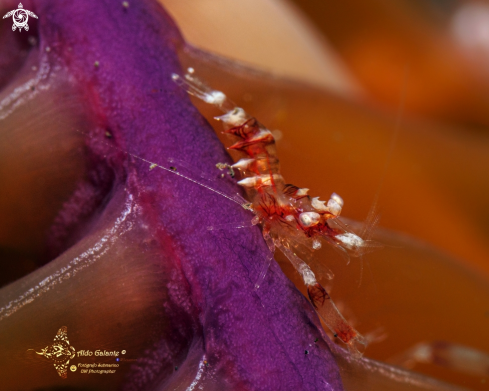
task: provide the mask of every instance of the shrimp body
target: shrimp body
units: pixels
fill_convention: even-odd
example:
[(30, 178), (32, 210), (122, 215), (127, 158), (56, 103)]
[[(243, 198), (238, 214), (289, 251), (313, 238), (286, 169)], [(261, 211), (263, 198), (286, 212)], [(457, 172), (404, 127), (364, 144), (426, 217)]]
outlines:
[[(327, 204), (318, 197), (312, 198), (308, 196), (308, 189), (300, 188), (290, 184), (285, 184), (284, 179), (280, 173), (280, 167), (275, 145), (275, 140), (271, 132), (253, 117), (249, 117), (242, 108), (236, 108), (220, 117), (215, 118), (225, 123), (225, 133), (236, 136), (239, 140), (228, 149), (240, 151), (247, 156), (230, 167), (240, 170), (244, 178), (237, 183), (246, 189), (248, 198), (251, 202), (255, 213), (259, 218), (265, 232), (269, 232), (274, 237), (288, 236), (297, 234), (307, 240), (313, 241), (325, 236), (332, 239), (339, 245), (347, 247), (349, 243), (342, 236), (343, 232), (328, 225), (328, 220), (336, 218), (340, 214), (343, 204), (341, 197), (334, 193)], [(361, 238), (356, 236), (356, 243), (350, 245), (351, 249), (363, 246)]]
[(227, 168), (240, 171), (242, 178), (237, 183), (245, 189), (249, 203), (246, 207), (255, 214), (254, 222), (261, 225), (264, 238), (272, 252), (277, 248), (281, 250), (301, 276), (306, 286), (311, 303), (333, 334), (346, 344), (353, 355), (360, 356), (366, 344), (365, 338), (347, 323), (322, 285), (318, 282), (314, 273), (305, 261), (298, 257), (295, 252), (300, 245), (314, 250), (320, 248), (322, 239), (354, 256), (361, 256), (368, 242), (355, 234), (346, 230), (331, 227), (330, 222), (335, 220), (340, 214), (344, 203), (341, 197), (334, 192), (326, 203), (317, 197), (311, 198), (308, 194), (308, 189), (286, 184), (280, 172), (280, 166), (273, 134), (255, 118), (246, 113), (242, 108), (237, 107), (221, 92), (209, 88), (193, 76), (192, 68), (183, 78), (174, 74), (173, 79), (190, 93), (223, 110), (226, 114), (215, 118), (223, 123), (225, 132), (236, 140), (228, 149), (240, 152), (243, 157), (231, 166), (221, 163), (216, 166), (221, 169)]

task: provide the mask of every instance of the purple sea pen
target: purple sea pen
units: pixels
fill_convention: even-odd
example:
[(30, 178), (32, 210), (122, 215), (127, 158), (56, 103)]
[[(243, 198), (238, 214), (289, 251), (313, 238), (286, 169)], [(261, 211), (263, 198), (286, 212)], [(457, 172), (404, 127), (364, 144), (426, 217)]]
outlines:
[[(211, 387), (251, 390), (266, 389), (342, 390), (339, 372), (313, 309), (274, 262), (260, 289), (256, 292), (253, 285), (269, 252), (258, 228), (238, 233), (224, 230), (209, 232), (207, 226), (243, 218), (245, 211), (239, 206), (186, 180), (161, 170), (151, 170), (147, 163), (130, 155), (163, 165), (169, 157), (177, 157), (210, 176), (214, 175), (216, 161), (229, 161), (222, 145), (182, 91), (172, 82), (170, 74), (181, 71), (175, 51), (183, 43), (177, 29), (158, 4), (148, 1), (131, 3), (127, 8), (119, 1), (83, 1), (64, 4), (47, 1), (33, 1), (23, 5), (39, 15), (37, 43), (39, 67), (46, 63), (47, 72), (37, 88), (55, 88), (60, 78), (80, 97), (88, 118), (82, 133), (85, 149), (85, 173), (59, 212), (51, 229), (51, 250), (61, 256), (5, 289), (1, 307), (2, 338), (12, 339), (22, 330), (32, 336), (28, 347), (36, 343), (27, 320), (37, 312), (43, 333), (66, 324), (71, 344), (78, 349), (87, 344), (129, 345), (135, 361), (122, 367), (118, 378), (108, 378), (101, 383), (91, 380), (91, 387), (141, 389), (159, 384), (162, 389), (196, 381)], [(237, 191), (232, 183), (223, 182), (216, 187), (227, 192)], [(7, 376), (9, 383), (24, 386), (14, 371)], [(7, 355), (20, 348), (12, 341), (3, 354)], [(76, 383), (75, 374), (68, 374), (66, 381)], [(64, 131), (75, 135), (77, 129), (68, 127)], [(50, 384), (43, 375), (38, 384)], [(16, 334), (5, 332), (15, 325)], [(105, 318), (109, 307), (113, 319)], [(92, 325), (97, 316), (104, 320)]]

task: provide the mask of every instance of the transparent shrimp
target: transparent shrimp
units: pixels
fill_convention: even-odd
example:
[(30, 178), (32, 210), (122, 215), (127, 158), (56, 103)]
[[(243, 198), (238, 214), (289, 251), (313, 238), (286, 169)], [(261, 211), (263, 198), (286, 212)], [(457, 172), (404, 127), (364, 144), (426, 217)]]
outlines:
[[(205, 174), (195, 175), (195, 168), (176, 158), (167, 158), (164, 163), (153, 162), (112, 145), (116, 149), (148, 164), (148, 170), (160, 169), (192, 182), (237, 204), (254, 214), (250, 221), (207, 227), (208, 230), (227, 228), (231, 225), (235, 228), (245, 228), (260, 224), (262, 228), (263, 236), (271, 252), (264, 261), (254, 288), (259, 288), (265, 278), (276, 248), (280, 249), (292, 264), (302, 278), (313, 306), (335, 337), (345, 343), (353, 356), (360, 357), (366, 345), (366, 339), (347, 323), (326, 291), (317, 280), (313, 272), (306, 262), (297, 256), (300, 247), (305, 247), (311, 251), (319, 249), (323, 239), (348, 256), (359, 257), (377, 244), (368, 238), (377, 220), (371, 224), (367, 223), (363, 238), (355, 233), (338, 218), (344, 203), (341, 197), (334, 192), (327, 203), (307, 195), (308, 189), (286, 184), (280, 174), (279, 162), (276, 153), (273, 136), (270, 131), (243, 110), (237, 107), (221, 92), (212, 90), (194, 77), (192, 70), (183, 78), (176, 74), (172, 75), (173, 80), (193, 95), (223, 110), (226, 114), (217, 118), (225, 124), (227, 133), (237, 136), (243, 139), (228, 148), (242, 151), (249, 156), (231, 165), (217, 162), (216, 167), (221, 170), (227, 170), (233, 178), (236, 171), (240, 172), (243, 178), (237, 183), (245, 188), (248, 196), (248, 201), (238, 194), (228, 194), (216, 188), (214, 178), (208, 178)], [(329, 280), (334, 274), (324, 265), (323, 270)], [(185, 170), (194, 174), (186, 175)]]
[[(368, 220), (362, 237), (350, 230), (338, 218), (344, 205), (343, 199), (334, 192), (327, 202), (308, 195), (308, 189), (286, 184), (281, 172), (273, 134), (255, 118), (233, 103), (223, 92), (212, 89), (195, 77), (193, 67), (183, 76), (173, 74), (172, 79), (190, 94), (220, 109), (225, 114), (215, 118), (224, 124), (224, 132), (235, 138), (236, 142), (228, 148), (241, 154), (242, 158), (232, 165), (218, 163), (217, 167), (222, 170), (228, 169), (233, 178), (236, 171), (240, 173), (241, 178), (237, 183), (245, 189), (249, 203), (247, 208), (255, 214), (254, 220), (261, 225), (264, 238), (272, 254), (277, 247), (288, 259), (302, 278), (313, 306), (333, 334), (346, 344), (353, 356), (361, 356), (367, 340), (347, 323), (324, 288), (317, 281), (313, 272), (306, 262), (296, 255), (297, 247), (304, 246), (313, 251), (321, 247), (321, 239), (326, 241), (349, 256), (359, 257), (378, 245), (370, 239), (370, 235), (378, 219), (374, 216)], [(267, 269), (261, 271), (259, 280), (256, 285), (260, 286)], [(267, 259), (266, 269), (269, 263)]]
[(477, 349), (462, 345), (444, 341), (433, 341), (431, 342), (423, 342), (416, 345), (404, 352), (395, 356), (388, 360), (390, 363), (408, 368), (412, 368), (417, 363), (432, 364), (447, 368), (451, 368), (466, 374), (479, 377), (486, 376), (489, 372), (489, 353)]

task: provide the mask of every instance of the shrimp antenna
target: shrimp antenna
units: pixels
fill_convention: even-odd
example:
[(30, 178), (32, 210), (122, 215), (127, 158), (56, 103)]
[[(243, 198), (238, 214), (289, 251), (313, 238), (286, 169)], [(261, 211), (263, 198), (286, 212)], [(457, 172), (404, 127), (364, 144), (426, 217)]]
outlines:
[[(97, 140), (97, 141), (136, 159), (144, 162), (148, 164), (150, 170), (157, 168), (173, 174), (189, 181), (220, 195), (221, 196), (239, 205), (246, 210), (253, 211), (253, 210), (249, 203), (245, 200), (237, 193), (231, 196), (206, 184), (194, 179), (175, 170), (175, 168), (173, 167), (168, 168), (139, 156), (121, 148), (111, 144), (105, 141)], [(91, 135), (78, 129), (73, 129), (77, 132), (91, 139), (94, 139)]]
[[(371, 239), (374, 230), (380, 219), (380, 214), (378, 211), (378, 204), (381, 192), (387, 175), (387, 171), (392, 159), (394, 151), (399, 135), (404, 112), (407, 88), (407, 84), (409, 77), (409, 66), (407, 63), (404, 69), (403, 78), (398, 109), (395, 119), (394, 130), (390, 143), (389, 148), (382, 172), (380, 181), (371, 207), (369, 211), (363, 228), (361, 232), (361, 237), (365, 239), (367, 243), (367, 247), (374, 247), (378, 246)], [(359, 287), (361, 284), (363, 273), (363, 263), (360, 276)], [(370, 275), (372, 272), (369, 265)], [(370, 241), (370, 246), (368, 244)]]
[(398, 109), (396, 115), (394, 127), (394, 131), (393, 135), (391, 139), (389, 148), (383, 169), (382, 171), (381, 178), (374, 200), (373, 205), (367, 217), (367, 221), (374, 216), (376, 211), (378, 202), (385, 179), (389, 165), (391, 163), (394, 151), (399, 136), (400, 130), (402, 124), (402, 120), (404, 113), (405, 104), (407, 88), (407, 83), (409, 76), (409, 65), (405, 65), (403, 78), (399, 104)]
[(392, 159), (394, 151), (399, 135), (404, 111), (407, 87), (407, 83), (409, 75), (409, 66), (405, 65), (399, 104), (396, 116), (393, 135), (390, 142), (389, 148), (382, 172), (380, 181), (375, 195), (373, 201), (372, 206), (369, 211), (366, 219), (366, 223), (362, 231), (362, 235), (371, 236), (371, 231), (377, 224), (379, 222), (378, 203), (383, 186), (387, 175), (387, 171)]
[(195, 70), (190, 67), (185, 75), (181, 76), (175, 73), (171, 75), (173, 81), (184, 90), (191, 95), (196, 97), (209, 104), (216, 106), (224, 112), (227, 112), (237, 106), (222, 92), (211, 88), (204, 83), (195, 76), (194, 77)]

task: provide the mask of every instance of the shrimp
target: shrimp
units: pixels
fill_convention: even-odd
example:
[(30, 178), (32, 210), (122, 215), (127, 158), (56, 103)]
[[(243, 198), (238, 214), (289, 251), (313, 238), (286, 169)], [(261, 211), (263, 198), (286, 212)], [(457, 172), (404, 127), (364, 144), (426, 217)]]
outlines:
[[(214, 118), (224, 124), (224, 132), (234, 138), (236, 142), (227, 149), (239, 152), (243, 156), (232, 165), (218, 162), (217, 167), (222, 170), (227, 169), (233, 178), (235, 171), (241, 172), (242, 179), (236, 183), (244, 188), (248, 201), (245, 207), (254, 214), (253, 224), (260, 224), (264, 238), (272, 254), (277, 248), (284, 254), (302, 278), (307, 290), (309, 298), (316, 311), (332, 333), (344, 343), (353, 356), (360, 357), (366, 346), (366, 339), (348, 323), (339, 311), (325, 288), (318, 282), (314, 273), (307, 263), (297, 255), (298, 249), (304, 246), (311, 250), (320, 249), (322, 239), (351, 256), (360, 257), (372, 247), (376, 247), (376, 243), (366, 237), (362, 237), (349, 230), (338, 218), (344, 205), (343, 199), (334, 192), (327, 202), (308, 195), (308, 189), (286, 183), (281, 173), (273, 134), (255, 118), (233, 103), (223, 92), (212, 89), (195, 77), (193, 67), (183, 77), (174, 73), (171, 78), (190, 94), (219, 109), (225, 114)], [(265, 274), (268, 263), (260, 278)]]
[(452, 368), (460, 372), (470, 375), (480, 377), (486, 376), (489, 371), (489, 353), (467, 346), (446, 341), (426, 341), (417, 344), (409, 349), (395, 356), (388, 360), (392, 364), (411, 369), (418, 363), (437, 365), (441, 367)]

